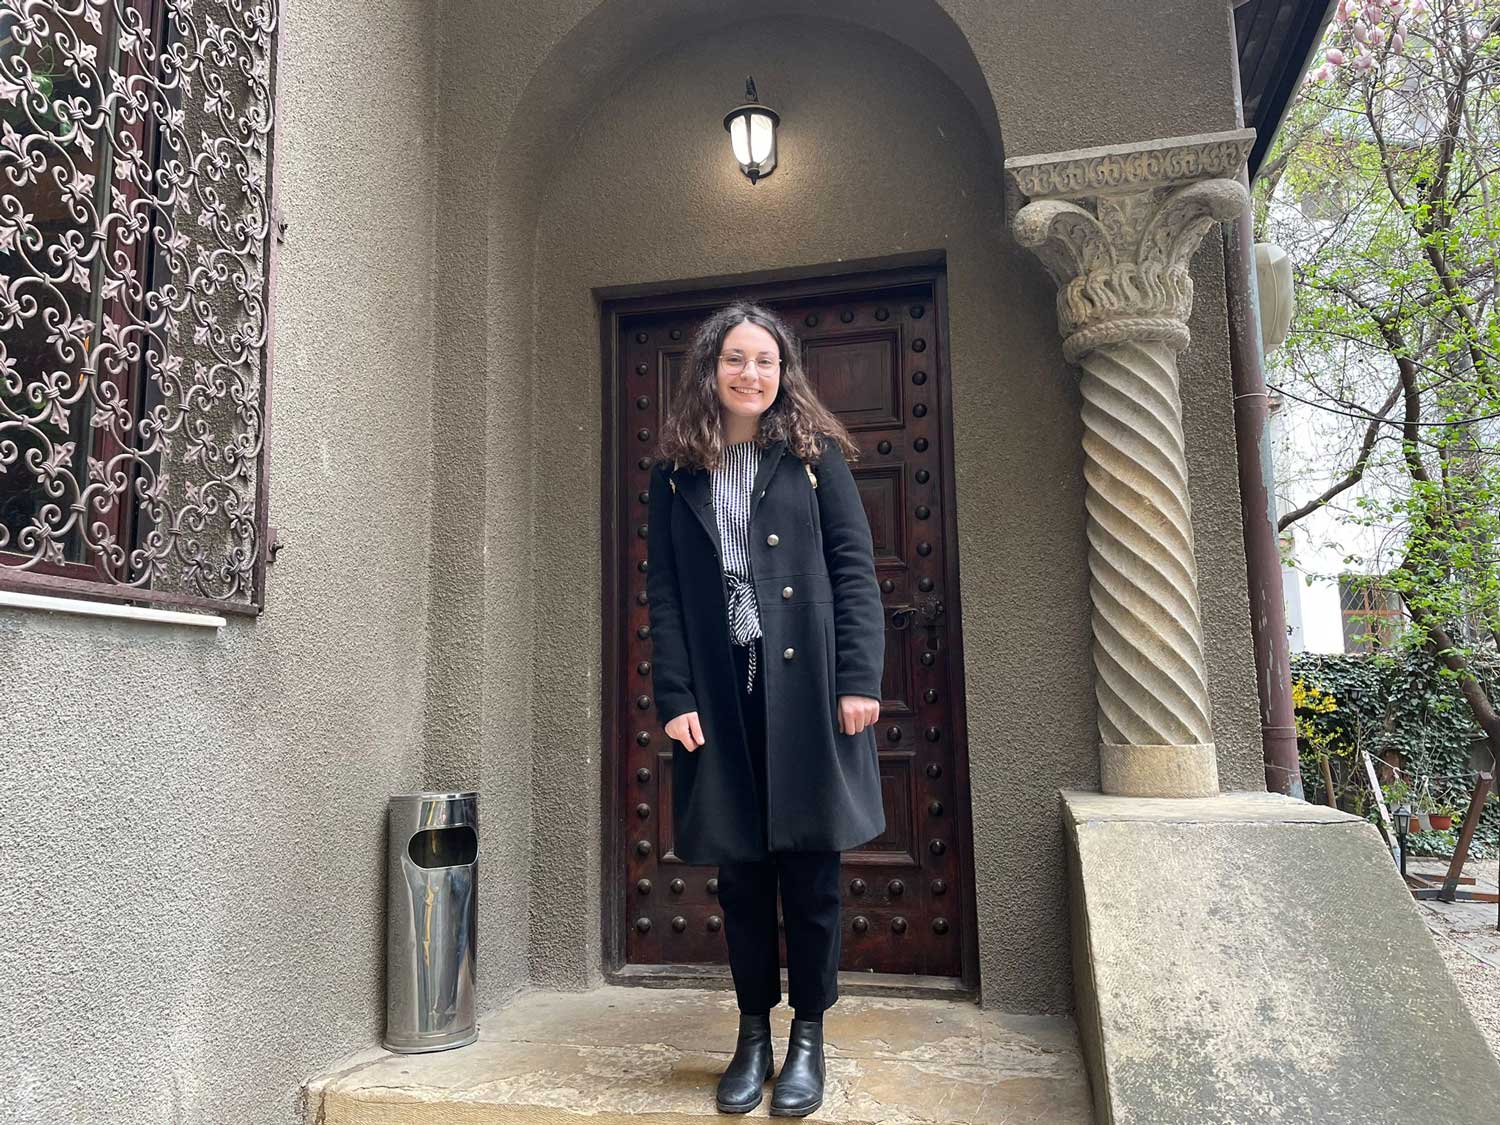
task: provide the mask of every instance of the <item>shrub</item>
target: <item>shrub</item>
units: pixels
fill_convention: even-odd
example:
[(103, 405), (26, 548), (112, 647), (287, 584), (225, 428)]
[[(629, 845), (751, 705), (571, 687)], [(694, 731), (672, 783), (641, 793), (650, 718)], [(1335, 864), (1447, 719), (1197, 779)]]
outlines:
[[(1432, 811), (1445, 807), (1456, 810), (1458, 819), (1469, 809), (1473, 780), (1469, 765), (1471, 742), (1480, 732), (1451, 674), (1422, 649), (1401, 649), (1371, 654), (1293, 654), (1291, 665), (1296, 723), (1304, 789), (1310, 801), (1325, 802), (1330, 779), (1337, 805), (1360, 816), (1377, 817), (1359, 751), (1368, 751), (1382, 774), (1381, 762), (1399, 768), (1394, 780), (1406, 786), (1392, 795), (1409, 797), (1414, 808)], [(1481, 856), (1500, 843), (1500, 799), (1492, 796), (1476, 830), (1472, 855)], [(1452, 832), (1421, 833), (1411, 838), (1414, 850), (1451, 855), (1460, 824), (1457, 818)], [(1473, 671), (1485, 683), (1492, 699), (1500, 676), (1500, 663), (1476, 664)]]

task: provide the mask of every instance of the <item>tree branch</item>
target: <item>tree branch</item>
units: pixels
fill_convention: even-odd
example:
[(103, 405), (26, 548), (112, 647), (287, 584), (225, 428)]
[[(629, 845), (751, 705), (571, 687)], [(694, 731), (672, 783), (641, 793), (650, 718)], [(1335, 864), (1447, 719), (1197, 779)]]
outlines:
[[(1383, 422), (1372, 418), (1367, 425), (1355, 462), (1346, 475), (1314, 499), (1280, 517), (1278, 521), (1278, 531), (1282, 531), (1314, 511), (1318, 510), (1362, 479), (1367, 468), (1369, 459), (1379, 436)], [(1403, 390), (1399, 382), (1392, 389), (1384, 404), (1377, 413), (1382, 419), (1392, 409)]]
[[(1470, 48), (1461, 58), (1454, 83), (1446, 98), (1446, 116), (1439, 140), (1437, 167), (1424, 192), (1427, 218), (1423, 219), (1420, 211), (1409, 211), (1413, 228), (1448, 300), (1452, 312), (1464, 325), (1466, 343), (1476, 375), (1482, 383), (1493, 386), (1494, 382), (1482, 350), (1476, 345), (1481, 335), (1468, 310), (1465, 297), (1435, 236), (1447, 228), (1451, 220), (1451, 200), (1447, 198), (1448, 183), (1463, 121), (1467, 89), (1473, 70), (1476, 53)], [(1488, 24), (1480, 41), (1500, 32), (1500, 16), (1496, 16)], [(1388, 182), (1392, 176), (1383, 146), (1381, 154)], [(1400, 203), (1400, 196), (1393, 191), (1393, 195)], [(1366, 111), (1373, 117), (1373, 108)]]

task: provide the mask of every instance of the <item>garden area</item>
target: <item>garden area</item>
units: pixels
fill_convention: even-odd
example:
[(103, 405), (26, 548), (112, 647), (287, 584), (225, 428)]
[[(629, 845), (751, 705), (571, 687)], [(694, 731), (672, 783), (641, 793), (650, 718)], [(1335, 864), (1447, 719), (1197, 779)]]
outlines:
[[(1464, 828), (1480, 771), (1496, 772), (1488, 744), (1451, 668), (1424, 646), (1354, 654), (1293, 654), (1292, 677), (1302, 783), (1305, 797), (1372, 820), (1396, 848), (1389, 829), (1403, 808), (1411, 814), (1405, 843), (1407, 871), (1430, 888), (1442, 884)], [(1494, 902), (1454, 900), (1431, 891), (1416, 893), (1416, 904), (1467, 1005), (1495, 1054), (1500, 1058), (1500, 923)], [(1500, 797), (1490, 793), (1474, 826), (1462, 872), (1467, 892), (1493, 895), (1500, 890)], [(1479, 658), (1466, 663), (1491, 700), (1500, 681), (1500, 660)], [(1374, 777), (1387, 814), (1382, 818), (1370, 778)]]
[[(1411, 855), (1450, 857), (1468, 812), (1479, 769), (1495, 772), (1486, 739), (1460, 689), (1454, 672), (1425, 648), (1402, 648), (1357, 654), (1294, 653), (1292, 660), (1293, 691), (1303, 788), (1306, 798), (1382, 823), (1365, 759), (1367, 754), (1387, 810), (1406, 806), (1415, 816), (1407, 846)], [(1470, 855), (1474, 860), (1494, 856), (1500, 848), (1500, 799), (1493, 797), (1486, 803), (1472, 837)], [(1474, 659), (1469, 665), (1491, 699), (1500, 683), (1500, 660)]]

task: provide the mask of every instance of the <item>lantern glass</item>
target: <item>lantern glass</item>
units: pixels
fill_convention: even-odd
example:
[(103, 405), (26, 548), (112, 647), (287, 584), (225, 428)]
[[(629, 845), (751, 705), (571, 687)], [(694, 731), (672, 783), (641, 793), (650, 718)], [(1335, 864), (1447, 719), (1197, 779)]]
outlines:
[(733, 117), (730, 123), (730, 131), (732, 147), (737, 161), (742, 165), (749, 165), (752, 161), (750, 137), (750, 127), (746, 114), (741, 113)]
[(1408, 834), (1411, 812), (1410, 807), (1403, 803), (1394, 810), (1394, 817), (1398, 835), (1404, 837)]
[(762, 113), (751, 113), (750, 118), (750, 142), (749, 146), (750, 160), (741, 162), (760, 164), (765, 162), (771, 155), (774, 137), (773, 121), (769, 115)]

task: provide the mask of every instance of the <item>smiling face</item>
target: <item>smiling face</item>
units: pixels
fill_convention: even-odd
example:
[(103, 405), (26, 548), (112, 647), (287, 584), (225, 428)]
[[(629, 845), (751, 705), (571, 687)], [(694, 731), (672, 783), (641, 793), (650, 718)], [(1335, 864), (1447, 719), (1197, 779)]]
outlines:
[[(727, 429), (740, 433), (749, 430), (742, 439), (731, 436), (730, 440), (743, 440), (754, 435), (760, 417), (776, 399), (780, 383), (780, 351), (774, 336), (765, 329), (749, 321), (743, 321), (727, 333), (722, 344), (716, 370), (716, 386)], [(739, 371), (725, 358), (747, 360)], [(772, 360), (767, 370), (761, 370), (756, 361)]]

